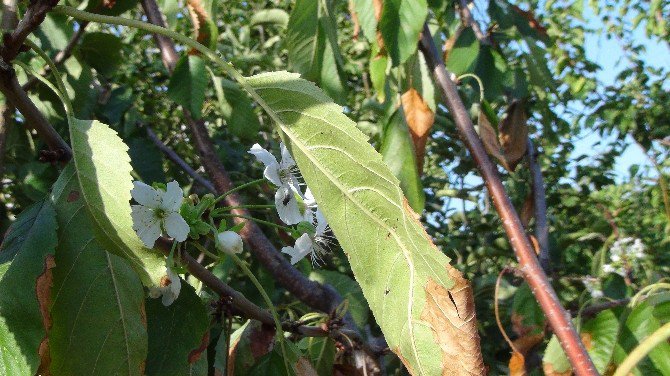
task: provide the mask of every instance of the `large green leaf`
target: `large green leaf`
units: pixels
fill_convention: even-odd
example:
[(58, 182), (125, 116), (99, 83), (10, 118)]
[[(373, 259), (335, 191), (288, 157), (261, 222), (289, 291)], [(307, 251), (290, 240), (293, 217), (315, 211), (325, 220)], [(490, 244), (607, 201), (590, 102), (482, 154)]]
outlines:
[(35, 374), (40, 363), (38, 349), (46, 335), (37, 292), (37, 281), (48, 270), (48, 258), (52, 261), (57, 241), (56, 211), (48, 200), (42, 200), (25, 210), (10, 227), (0, 249), (0, 264), (7, 266), (7, 271), (0, 278), (0, 376)]
[[(614, 363), (621, 364), (627, 355), (642, 341), (659, 329), (661, 325), (658, 320), (654, 315), (654, 305), (647, 302), (643, 302), (632, 310), (621, 329), (620, 337), (614, 353)], [(666, 341), (656, 346), (643, 360), (639, 362), (633, 373), (635, 375), (670, 375), (670, 344)]]
[(250, 77), (248, 82), (259, 97), (260, 102), (276, 122), (303, 175), (348, 257), (353, 271), (392, 351), (398, 354), (413, 375), (455, 374), (469, 371), (483, 373), (483, 367), (470, 286), (449, 263), (449, 258), (437, 249), (404, 199), (398, 180), (353, 122), (317, 87), (293, 74), (285, 72), (275, 72)]
[(114, 253), (127, 259), (145, 284), (149, 286), (157, 285), (164, 273), (164, 258), (159, 252), (145, 248), (133, 230), (130, 205), (132, 182), (130, 159), (127, 152), (128, 148), (113, 130), (106, 125), (97, 121), (70, 118), (70, 135), (73, 152), (73, 158), (76, 169), (76, 177), (80, 186), (85, 210), (90, 215), (97, 238), (107, 251)]
[[(607, 369), (613, 354), (619, 333), (619, 321), (615, 314), (610, 310), (604, 310), (592, 319), (587, 321), (580, 329), (580, 333), (590, 356), (594, 363), (598, 372), (602, 374)], [(553, 335), (547, 347), (543, 360), (545, 373), (550, 369), (557, 374), (560, 374), (571, 371), (570, 363), (562, 349), (556, 336)]]
[(378, 27), (381, 32), (384, 42), (385, 47), (393, 62), (393, 66), (397, 66), (403, 63), (416, 52), (420, 34), (428, 13), (428, 8), (426, 0), (385, 0), (383, 3), (383, 8)]
[(358, 18), (359, 23), (364, 35), (368, 40), (371, 44), (376, 43), (377, 21), (374, 13), (375, 9), (372, 1), (366, 0), (353, 0), (354, 6), (355, 11)]
[(195, 55), (184, 55), (177, 63), (169, 81), (167, 95), (178, 104), (191, 112), (196, 119), (202, 117), (202, 108), (205, 98), (205, 92), (207, 85), (207, 79), (204, 60), (200, 57)]
[(401, 106), (400, 108), (394, 112), (385, 125), (382, 140), (380, 151), (384, 161), (389, 167), (395, 176), (399, 179), (401, 188), (410, 205), (416, 212), (422, 213), (425, 201), (425, 197), (416, 160), (416, 153), (410, 132)]
[(115, 374), (142, 375), (147, 351), (147, 338), (144, 314), (144, 293), (141, 282), (125, 260), (106, 251), (94, 236), (92, 219), (87, 215), (85, 195), (79, 184), (74, 166), (70, 164), (63, 171), (52, 192), (52, 200), (56, 208), (59, 230), (59, 242), (55, 257), (56, 267), (53, 272), (52, 305), (51, 311), (52, 325), (49, 335), (52, 375), (111, 375)]
[(207, 354), (209, 318), (204, 305), (191, 286), (184, 282), (177, 300), (167, 307), (163, 305), (160, 299), (146, 299), (146, 307), (149, 341), (149, 348), (146, 367), (146, 374), (166, 376), (173, 375), (207, 375)]
[(452, 49), (448, 53), (445, 63), (447, 68), (456, 75), (460, 75), (464, 73), (469, 72), (476, 61), (480, 50), (480, 44), (471, 28), (466, 28), (458, 37)]
[(291, 14), (287, 28), (286, 43), (288, 50), (288, 62), (291, 69), (301, 74), (307, 79), (323, 86), (327, 93), (339, 103), (343, 103), (344, 88), (342, 76), (342, 59), (337, 40), (336, 27), (332, 6), (332, 0), (315, 1), (309, 0), (298, 0)]

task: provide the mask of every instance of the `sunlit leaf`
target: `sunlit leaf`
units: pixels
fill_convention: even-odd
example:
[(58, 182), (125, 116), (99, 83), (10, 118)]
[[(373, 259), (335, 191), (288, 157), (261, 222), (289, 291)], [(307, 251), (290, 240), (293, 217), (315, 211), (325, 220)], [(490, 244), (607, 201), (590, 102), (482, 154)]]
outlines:
[(249, 78), (249, 83), (263, 100), (262, 104), (275, 120), (303, 175), (348, 257), (353, 271), (392, 351), (396, 353), (414, 375), (450, 374), (471, 371), (475, 373), (483, 372), (471, 290), (468, 283), (449, 264), (449, 259), (434, 246), (404, 199), (398, 181), (361, 132), (321, 90), (294, 74), (279, 72), (259, 75)]
[(202, 108), (205, 98), (205, 92), (207, 85), (207, 78), (204, 60), (198, 56), (192, 55), (185, 55), (179, 60), (169, 81), (167, 95), (178, 104), (189, 110), (196, 119), (202, 117)]

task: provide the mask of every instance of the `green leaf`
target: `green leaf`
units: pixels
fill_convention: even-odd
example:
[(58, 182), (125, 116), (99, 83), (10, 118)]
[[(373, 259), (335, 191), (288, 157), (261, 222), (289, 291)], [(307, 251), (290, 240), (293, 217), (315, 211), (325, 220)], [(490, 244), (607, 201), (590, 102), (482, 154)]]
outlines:
[[(57, 241), (56, 211), (48, 200), (41, 200), (23, 211), (9, 229), (0, 249), (0, 261), (7, 269), (0, 277), (0, 376), (35, 374), (40, 363), (38, 349), (46, 334), (40, 309), (37, 280), (46, 277), (46, 273), (52, 263)], [(44, 289), (39, 293), (48, 296), (48, 290)], [(46, 309), (47, 302), (42, 303)]]
[(145, 299), (149, 341), (146, 369), (146, 375), (178, 376), (185, 375), (207, 375), (207, 354), (209, 318), (205, 307), (193, 288), (188, 284), (182, 281), (182, 287), (178, 299), (166, 308), (159, 299)]
[[(449, 258), (436, 248), (404, 199), (398, 180), (353, 122), (319, 88), (293, 74), (282, 71), (252, 76), (247, 81), (260, 97), (261, 103), (277, 124), (305, 179), (349, 259), (354, 274), (391, 349), (399, 355), (411, 373), (417, 375), (451, 374), (468, 371), (483, 372), (475, 321), (470, 319), (474, 313), (470, 286), (449, 263)], [(453, 362), (453, 356), (462, 352), (473, 355), (463, 362)]]
[(331, 285), (344, 299), (348, 300), (348, 305), (349, 311), (353, 319), (358, 326), (364, 327), (368, 320), (369, 310), (361, 289), (357, 282), (346, 275), (335, 271), (321, 270), (315, 270), (310, 273), (309, 278), (320, 283)]
[(230, 129), (231, 133), (245, 140), (252, 140), (258, 137), (258, 132), (260, 128), (260, 123), (256, 114), (253, 109), (251, 101), (246, 93), (241, 90), (238, 85), (229, 80), (212, 75), (212, 78), (217, 96), (219, 107), (222, 115)]
[(90, 216), (98, 239), (107, 251), (125, 258), (140, 276), (144, 284), (148, 286), (158, 285), (164, 273), (164, 257), (156, 251), (145, 248), (132, 228), (131, 210), (130, 205), (132, 182), (130, 159), (127, 152), (128, 148), (113, 130), (106, 125), (97, 121), (70, 118), (70, 135), (77, 180), (80, 186), (85, 210)]
[(53, 279), (51, 316), (53, 321), (49, 336), (52, 375), (72, 375), (111, 374), (142, 375), (147, 351), (147, 339), (144, 314), (144, 293), (140, 280), (125, 260), (106, 251), (97, 240), (93, 230), (94, 224), (86, 209), (87, 203), (72, 162), (63, 171), (58, 181), (54, 184), (52, 200), (56, 208), (59, 231), (59, 242), (55, 256), (56, 267), (53, 272)]
[(383, 3), (383, 8), (378, 27), (381, 32), (384, 41), (384, 45), (393, 62), (393, 66), (397, 66), (403, 63), (412, 55), (416, 52), (419, 39), (425, 21), (428, 14), (428, 8), (426, 0), (385, 0)]
[(286, 43), (288, 50), (288, 62), (291, 69), (302, 74), (304, 78), (324, 87), (327, 93), (338, 102), (343, 103), (344, 91), (342, 67), (343, 62), (337, 41), (337, 35), (331, 0), (324, 1), (298, 0), (291, 14), (287, 28)]
[(461, 32), (453, 47), (449, 52), (445, 62), (447, 69), (456, 75), (460, 75), (467, 72), (471, 71), (472, 67), (476, 61), (480, 50), (480, 44), (471, 28), (467, 27)]
[(157, 182), (162, 183), (166, 181), (165, 173), (163, 167), (163, 154), (150, 140), (145, 137), (138, 137), (128, 140), (129, 152), (131, 159), (131, 164), (133, 168), (139, 175), (145, 183), (150, 184)]
[(333, 375), (333, 367), (337, 353), (335, 343), (331, 338), (325, 337), (308, 337), (301, 341), (307, 349), (307, 354), (318, 375)]
[(358, 18), (360, 26), (365, 36), (371, 44), (376, 44), (377, 21), (374, 14), (374, 8), (373, 1), (365, 0), (353, 0), (356, 14)]
[[(614, 353), (614, 363), (621, 364), (627, 355), (643, 340), (660, 328), (661, 325), (659, 321), (654, 315), (654, 306), (647, 302), (643, 302), (632, 310), (621, 329), (618, 343)], [(666, 375), (670, 374), (670, 344), (665, 342), (658, 345), (638, 364), (633, 373), (636, 375)]]
[(178, 104), (191, 112), (196, 119), (201, 118), (202, 114), (202, 108), (205, 98), (205, 92), (207, 84), (207, 79), (205, 69), (205, 63), (203, 59), (195, 55), (185, 55), (179, 60), (169, 81), (167, 95)]
[(415, 212), (420, 213), (424, 210), (425, 197), (416, 161), (416, 154), (411, 136), (405, 118), (402, 107), (397, 109), (390, 118), (384, 128), (380, 151), (383, 157), (384, 162), (388, 165), (393, 174), (399, 179), (401, 188), (410, 205)]
[[(230, 337), (229, 353), (228, 360), (231, 364), (226, 366), (226, 358), (225, 354), (226, 344), (226, 337), (224, 332), (221, 333), (216, 349), (215, 367), (224, 373), (238, 375), (248, 375), (251, 368), (263, 357), (273, 350), (273, 346), (278, 346), (275, 342), (275, 331), (273, 327), (266, 326), (257, 321), (250, 320), (232, 333)], [(285, 368), (282, 361), (281, 370)]]
[(512, 321), (518, 324), (515, 330), (517, 331), (517, 335), (522, 336), (528, 334), (536, 334), (542, 331), (545, 325), (546, 318), (541, 308), (535, 299), (533, 294), (528, 284), (525, 283), (516, 290), (512, 306)]
[[(597, 316), (583, 324), (580, 330), (580, 334), (590, 356), (594, 363), (598, 372), (602, 374), (607, 370), (616, 345), (619, 332), (619, 320), (611, 310), (606, 310), (599, 313)], [(559, 374), (570, 371), (571, 369), (570, 364), (561, 347), (555, 334), (551, 339), (546, 349), (543, 361), (546, 373), (549, 364), (552, 370)]]
[(282, 9), (260, 9), (262, 10), (255, 11), (251, 17), (250, 22), (251, 26), (260, 25), (275, 25), (279, 26), (283, 28), (286, 27), (289, 21), (289, 14)]
[(83, 37), (79, 49), (80, 54), (83, 60), (101, 74), (108, 77), (114, 74), (123, 60), (121, 53), (123, 44), (120, 38), (112, 34), (101, 32), (86, 32)]

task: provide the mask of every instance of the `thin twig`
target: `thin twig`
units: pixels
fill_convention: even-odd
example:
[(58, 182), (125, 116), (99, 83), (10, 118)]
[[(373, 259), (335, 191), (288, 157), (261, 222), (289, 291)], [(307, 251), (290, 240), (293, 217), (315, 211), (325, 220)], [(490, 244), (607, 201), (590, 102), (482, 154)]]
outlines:
[(57, 160), (65, 162), (71, 158), (72, 152), (69, 146), (55, 130), (52, 126), (31, 100), (18, 82), (14, 69), (0, 59), (0, 90), (11, 104), (22, 113), (25, 119), (25, 125), (29, 128), (35, 129), (38, 135), (57, 156)]
[(0, 107), (0, 179), (3, 175), (4, 171), (4, 165), (3, 163), (6, 146), (6, 143), (10, 127), (13, 126), (13, 115), (14, 111), (13, 107), (5, 104)]
[(518, 215), (506, 193), (496, 167), (489, 158), (484, 147), (475, 130), (469, 115), (459, 95), (458, 90), (444, 64), (432, 38), (427, 24), (424, 25), (419, 47), (434, 75), (435, 81), (442, 92), (445, 103), (454, 120), (460, 134), (475, 162), (493, 199), (494, 206), (502, 219), (503, 225), (520, 265), (525, 278), (558, 338), (577, 375), (598, 375), (596, 370), (570, 319), (570, 315), (563, 307), (541, 266), (524, 230)]
[(529, 138), (527, 144), (529, 168), (531, 173), (532, 191), (534, 204), (535, 230), (535, 236), (539, 245), (540, 250), (539, 255), (539, 262), (546, 273), (550, 274), (551, 267), (550, 262), (549, 237), (549, 232), (547, 220), (547, 214), (546, 193), (541, 168), (538, 162), (538, 152)]
[(158, 148), (162, 152), (166, 155), (166, 157), (178, 166), (198, 183), (212, 193), (216, 193), (216, 189), (212, 183), (201, 175), (190, 166), (172, 149), (162, 142), (151, 128), (150, 126), (143, 124), (148, 137)]
[(509, 272), (513, 271), (513, 269), (508, 267), (504, 267), (500, 272), (496, 280), (494, 291), (494, 314), (497, 325), (499, 330), (510, 347), (515, 353), (519, 353), (519, 352), (513, 342), (508, 335), (500, 319), (498, 299), (499, 294), (499, 290), (500, 284), (504, 275)]
[(490, 45), (491, 43), (487, 36), (484, 34), (479, 25), (474, 19), (470, 11), (469, 6), (470, 2), (467, 0), (459, 0), (459, 4), (458, 8), (461, 16), (462, 21), (465, 25), (469, 25), (472, 29), (476, 37), (481, 43), (486, 45)]
[(24, 16), (13, 31), (3, 36), (3, 44), (0, 50), (0, 55), (5, 63), (10, 63), (24, 48), (23, 44), (25, 40), (44, 20), (47, 14), (52, 8), (58, 4), (59, 0), (32, 0)]

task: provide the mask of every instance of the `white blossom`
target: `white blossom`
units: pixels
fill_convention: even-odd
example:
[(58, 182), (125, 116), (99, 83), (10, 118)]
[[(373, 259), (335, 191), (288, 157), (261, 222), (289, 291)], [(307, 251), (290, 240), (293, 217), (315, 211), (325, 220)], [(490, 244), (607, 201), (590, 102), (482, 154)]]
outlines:
[(591, 276), (585, 276), (582, 280), (587, 291), (588, 291), (592, 298), (600, 298), (604, 296), (604, 294), (601, 288), (600, 280)]
[(242, 252), (243, 248), (243, 243), (242, 239), (239, 234), (233, 231), (225, 231), (218, 234), (216, 240), (216, 247), (222, 252), (229, 254), (238, 254)]
[(171, 268), (167, 267), (166, 270), (166, 274), (161, 281), (161, 285), (159, 287), (155, 287), (150, 290), (149, 295), (152, 298), (157, 298), (162, 296), (162, 303), (164, 306), (168, 306), (172, 304), (178, 297), (181, 289), (181, 281), (179, 277)]
[(291, 258), (291, 264), (295, 264), (308, 255), (311, 255), (312, 262), (316, 263), (326, 251), (330, 242), (326, 233), (328, 229), (328, 225), (326, 220), (320, 210), (316, 210), (315, 217), (313, 220), (314, 232), (311, 234), (306, 232), (297, 239), (294, 246), (286, 246), (282, 248), (282, 253), (288, 254)]
[(133, 221), (133, 228), (146, 247), (152, 248), (163, 230), (171, 237), (180, 242), (186, 241), (190, 228), (179, 212), (183, 199), (183, 192), (176, 181), (168, 182), (166, 191), (159, 189), (155, 189), (148, 185), (138, 181), (134, 181), (134, 187), (131, 191), (131, 196), (140, 205), (132, 205), (132, 210), (131, 214)]
[(248, 152), (256, 157), (257, 160), (265, 165), (264, 177), (274, 184), (277, 188), (275, 195), (275, 205), (279, 216), (282, 221), (289, 225), (295, 224), (305, 221), (309, 221), (311, 214), (299, 202), (303, 197), (299, 188), (298, 169), (296, 164), (285, 145), (281, 142), (280, 146), (281, 152), (281, 161), (279, 162), (269, 151), (264, 149), (258, 144), (254, 144)]

